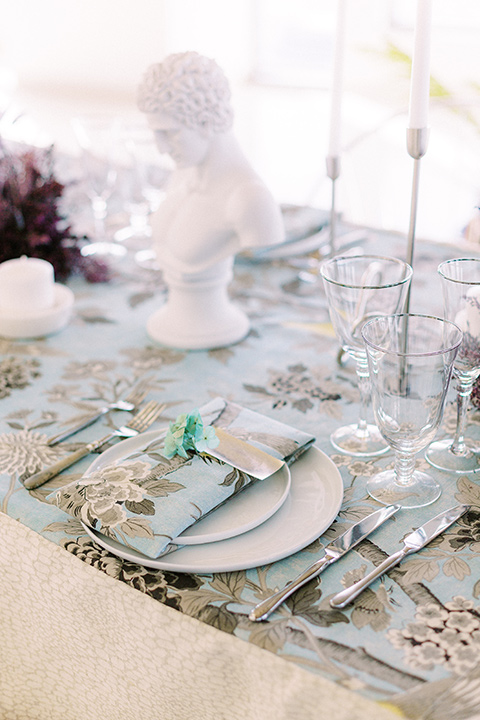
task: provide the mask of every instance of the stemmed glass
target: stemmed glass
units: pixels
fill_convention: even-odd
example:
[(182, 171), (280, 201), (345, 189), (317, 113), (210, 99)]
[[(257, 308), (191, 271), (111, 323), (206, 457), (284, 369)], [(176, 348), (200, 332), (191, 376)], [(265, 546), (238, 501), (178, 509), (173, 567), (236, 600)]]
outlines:
[(366, 321), (375, 316), (402, 312), (413, 272), (411, 266), (399, 259), (372, 255), (360, 255), (356, 256), (336, 256), (323, 263), (320, 270), (324, 283), (332, 324), (343, 349), (355, 360), (361, 403), (358, 423), (340, 427), (329, 436), (333, 446), (342, 453), (358, 457), (376, 456), (388, 451), (388, 446), (375, 425), (367, 423), (367, 410), (369, 402), (370, 391), (368, 367), (365, 347), (361, 334), (361, 330)]
[(465, 432), (467, 425), (467, 412), (474, 382), (480, 376), (480, 259), (460, 258), (442, 262), (438, 268), (441, 279), (444, 301), (445, 316), (456, 323), (465, 334), (454, 367), (454, 374), (457, 380), (457, 423), (455, 436), (437, 441), (431, 444), (426, 453), (426, 460), (436, 468), (456, 473), (474, 473), (480, 471), (480, 450), (470, 441), (465, 438)]
[(170, 156), (159, 152), (153, 132), (147, 125), (133, 124), (123, 124), (121, 130), (121, 145), (124, 150), (119, 184), (124, 206), (129, 214), (129, 225), (121, 229), (115, 233), (115, 239), (139, 250), (150, 246), (152, 231), (150, 223), (150, 215), (157, 210), (165, 197), (167, 184), (174, 166)]
[(74, 117), (71, 123), (81, 151), (81, 158), (85, 174), (86, 186), (86, 192), (91, 202), (94, 219), (94, 225), (96, 240), (85, 247), (82, 251), (85, 255), (98, 254), (122, 257), (126, 252), (125, 248), (110, 239), (106, 229), (106, 221), (108, 210), (108, 202), (114, 191), (117, 178), (117, 167), (115, 157), (118, 147), (118, 123), (111, 115), (96, 114)]
[(425, 506), (435, 501), (441, 493), (440, 485), (428, 474), (415, 469), (415, 455), (431, 442), (440, 424), (455, 357), (462, 340), (462, 333), (458, 326), (447, 320), (425, 315), (401, 314), (390, 316), (378, 317), (365, 324), (362, 333), (366, 346), (371, 382), (373, 408), (376, 421), (382, 435), (395, 452), (395, 468), (382, 471), (368, 480), (365, 488), (374, 499), (386, 504), (392, 503), (411, 508)]

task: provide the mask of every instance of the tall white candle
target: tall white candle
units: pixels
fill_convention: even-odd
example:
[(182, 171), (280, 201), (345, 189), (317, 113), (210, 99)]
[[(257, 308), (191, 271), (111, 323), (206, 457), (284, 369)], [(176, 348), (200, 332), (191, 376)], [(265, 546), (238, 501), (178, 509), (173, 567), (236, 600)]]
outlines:
[(330, 117), (330, 128), (328, 150), (328, 157), (339, 157), (340, 151), (341, 113), (343, 87), (344, 66), (345, 52), (346, 24), (346, 0), (337, 0), (336, 30), (335, 37), (335, 45), (331, 94)]
[(431, 35), (432, 0), (417, 0), (416, 17), (414, 35), (414, 44), (411, 79), (408, 127), (415, 129), (426, 128), (428, 124), (428, 115), (430, 80), (430, 57)]
[(7, 315), (13, 315), (17, 317), (24, 317), (51, 308), (54, 303), (54, 270), (52, 264), (42, 259), (23, 256), (21, 258), (9, 260), (0, 264), (0, 311)]

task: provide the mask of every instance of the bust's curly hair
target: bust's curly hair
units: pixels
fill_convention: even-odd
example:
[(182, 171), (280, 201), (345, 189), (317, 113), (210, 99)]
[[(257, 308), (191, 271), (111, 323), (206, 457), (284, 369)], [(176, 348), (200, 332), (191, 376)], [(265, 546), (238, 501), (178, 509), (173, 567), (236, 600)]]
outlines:
[(230, 101), (231, 95), (229, 83), (222, 70), (214, 60), (192, 51), (170, 55), (162, 62), (150, 66), (145, 73), (138, 89), (137, 103), (140, 110), (145, 113), (165, 112), (172, 116), (176, 121), (191, 129), (201, 129), (218, 133), (228, 131), (233, 125), (233, 112)]

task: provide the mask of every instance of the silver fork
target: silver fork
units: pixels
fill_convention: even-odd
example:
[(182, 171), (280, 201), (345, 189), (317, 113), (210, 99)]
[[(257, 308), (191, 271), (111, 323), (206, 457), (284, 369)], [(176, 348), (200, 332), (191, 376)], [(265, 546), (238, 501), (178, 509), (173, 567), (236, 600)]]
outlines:
[(144, 399), (148, 392), (148, 380), (142, 380), (122, 399), (108, 404), (98, 409), (95, 414), (73, 426), (51, 437), (47, 441), (47, 445), (52, 446), (68, 438), (93, 424), (111, 410), (117, 410), (133, 412)]
[(146, 430), (159, 416), (167, 407), (165, 404), (161, 405), (155, 401), (151, 401), (134, 415), (127, 425), (122, 426), (100, 439), (87, 444), (82, 448), (65, 456), (50, 466), (30, 476), (24, 480), (24, 487), (30, 490), (38, 487), (53, 478), (63, 470), (69, 467), (90, 453), (99, 449), (103, 444), (116, 437), (120, 437), (124, 438), (133, 437)]

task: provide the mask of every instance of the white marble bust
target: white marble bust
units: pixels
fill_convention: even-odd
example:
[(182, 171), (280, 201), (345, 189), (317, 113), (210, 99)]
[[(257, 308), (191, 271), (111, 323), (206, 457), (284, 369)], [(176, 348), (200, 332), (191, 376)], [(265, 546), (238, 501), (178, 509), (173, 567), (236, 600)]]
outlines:
[[(169, 154), (176, 166), (171, 178), (165, 200), (153, 218), (153, 247), (169, 288), (168, 302), (149, 321), (148, 329), (153, 338), (163, 343), (183, 347), (210, 347), (237, 341), (248, 332), (248, 320), (229, 301), (227, 291), (234, 255), (242, 250), (279, 243), (284, 239), (283, 221), (278, 205), (243, 153), (232, 131), (233, 119), (229, 83), (216, 62), (195, 52), (187, 52), (168, 56), (163, 62), (147, 68), (138, 93), (138, 107), (145, 113), (160, 152)], [(185, 313), (193, 311), (186, 299), (195, 289), (204, 288), (192, 301), (196, 303), (194, 320), (189, 323)], [(216, 288), (216, 293), (205, 293), (205, 283)], [(203, 308), (203, 322), (198, 304)]]

